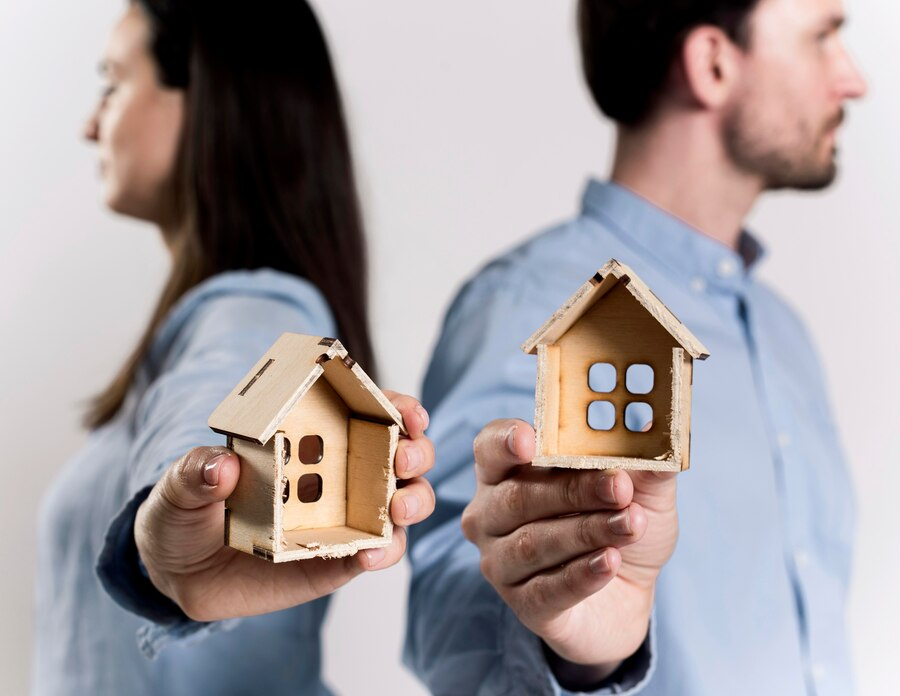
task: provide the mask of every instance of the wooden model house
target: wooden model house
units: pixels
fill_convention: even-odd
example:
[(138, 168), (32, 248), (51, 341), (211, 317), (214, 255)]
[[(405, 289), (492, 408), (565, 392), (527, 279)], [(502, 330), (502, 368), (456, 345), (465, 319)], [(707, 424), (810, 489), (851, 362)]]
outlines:
[(526, 353), (538, 355), (535, 427), (538, 439), (533, 465), (575, 468), (614, 468), (671, 471), (687, 470), (689, 463), (692, 360), (708, 358), (708, 351), (628, 267), (612, 259), (586, 283), (521, 347)]
[(274, 562), (351, 555), (359, 550), (390, 545), (392, 534), (389, 506), (396, 484), (393, 462), (400, 432), (406, 434), (400, 414), (336, 339), (284, 333), (210, 416), (209, 427), (228, 436), (228, 446), (241, 458), (241, 474), (237, 488), (226, 503), (225, 544)]

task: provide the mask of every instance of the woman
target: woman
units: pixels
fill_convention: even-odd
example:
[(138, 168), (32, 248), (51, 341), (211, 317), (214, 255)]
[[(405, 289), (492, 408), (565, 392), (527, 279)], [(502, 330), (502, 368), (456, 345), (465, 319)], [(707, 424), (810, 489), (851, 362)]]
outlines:
[[(327, 606), (325, 596), (363, 570), (380, 569), (398, 561), (406, 545), (402, 529), (391, 547), (332, 562), (318, 559), (275, 566), (222, 546), (222, 503), (239, 476), (239, 461), (220, 448), (193, 446), (223, 444), (205, 425), (209, 413), (283, 331), (340, 337), (354, 357), (372, 371), (372, 350), (366, 322), (363, 238), (342, 109), (324, 38), (309, 7), (302, 1), (241, 3), (179, 0), (144, 0), (131, 4), (111, 35), (103, 65), (109, 84), (85, 132), (98, 145), (106, 202), (112, 210), (156, 224), (172, 256), (172, 272), (142, 339), (113, 382), (94, 402), (87, 419), (92, 431), (86, 446), (65, 468), (45, 498), (41, 516), (33, 689), (38, 694), (140, 694), (293, 692), (327, 694), (319, 674), (319, 629)], [(434, 496), (421, 475), (433, 464), (433, 449), (423, 434), (428, 416), (413, 398), (392, 396), (412, 436), (401, 443), (395, 462), (398, 476), (407, 483), (392, 499), (391, 517), (402, 526), (430, 515)], [(238, 622), (198, 623), (231, 616), (247, 616)]]

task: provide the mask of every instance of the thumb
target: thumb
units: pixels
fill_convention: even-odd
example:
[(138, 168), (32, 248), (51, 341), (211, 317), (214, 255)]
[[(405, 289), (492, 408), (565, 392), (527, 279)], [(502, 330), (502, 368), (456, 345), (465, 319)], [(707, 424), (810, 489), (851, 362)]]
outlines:
[(202, 447), (191, 450), (169, 468), (160, 483), (159, 492), (166, 502), (175, 507), (186, 510), (198, 509), (213, 503), (222, 502), (231, 495), (235, 488), (240, 474), (240, 466), (238, 458), (232, 451), (221, 447)]
[(629, 471), (634, 487), (633, 499), (646, 507), (658, 511), (675, 504), (677, 472)]

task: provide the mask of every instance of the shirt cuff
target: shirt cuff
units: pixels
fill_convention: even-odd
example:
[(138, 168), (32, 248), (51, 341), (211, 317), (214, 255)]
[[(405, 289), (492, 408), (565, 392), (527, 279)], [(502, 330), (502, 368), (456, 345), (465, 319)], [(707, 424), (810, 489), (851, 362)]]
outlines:
[(508, 674), (518, 674), (526, 679), (521, 683), (542, 684), (541, 688), (535, 689), (535, 693), (547, 693), (556, 696), (574, 696), (578, 694), (588, 694), (592, 696), (623, 695), (628, 696), (638, 694), (646, 687), (654, 672), (656, 663), (655, 646), (655, 619), (651, 617), (647, 637), (635, 653), (623, 662), (615, 672), (600, 683), (585, 691), (571, 691), (564, 688), (557, 681), (546, 659), (542, 641), (522, 624), (511, 610), (507, 609), (503, 620), (507, 625), (504, 634), (504, 660), (508, 661)]
[(108, 530), (96, 567), (96, 572), (103, 587), (113, 600), (126, 610), (150, 621), (138, 629), (137, 636), (138, 647), (147, 658), (155, 658), (168, 641), (189, 638), (200, 639), (203, 635), (227, 628), (235, 621), (199, 622), (191, 620), (175, 602), (160, 592), (152, 583), (143, 567), (134, 539), (134, 527), (137, 510), (152, 490), (152, 486), (146, 486), (136, 493), (112, 522)]

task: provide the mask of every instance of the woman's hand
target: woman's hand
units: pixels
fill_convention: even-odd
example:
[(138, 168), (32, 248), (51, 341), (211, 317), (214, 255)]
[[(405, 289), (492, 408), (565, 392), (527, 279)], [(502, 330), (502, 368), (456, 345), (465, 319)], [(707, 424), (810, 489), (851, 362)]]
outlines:
[(224, 502), (234, 490), (241, 472), (238, 456), (224, 448), (195, 448), (169, 468), (137, 512), (134, 535), (140, 556), (154, 585), (182, 608), (186, 615), (195, 620), (206, 621), (266, 613), (298, 605), (329, 594), (364, 571), (384, 569), (400, 561), (407, 545), (405, 527), (427, 518), (434, 509), (434, 492), (423, 476), (434, 465), (434, 448), (424, 433), (429, 421), (426, 411), (414, 398), (392, 392), (385, 392), (403, 417), (409, 436), (400, 440), (395, 459), (395, 472), (401, 484), (391, 501), (391, 518), (396, 527), (389, 547), (364, 550), (353, 556), (337, 559), (312, 559), (274, 564), (223, 545), (224, 527)]

